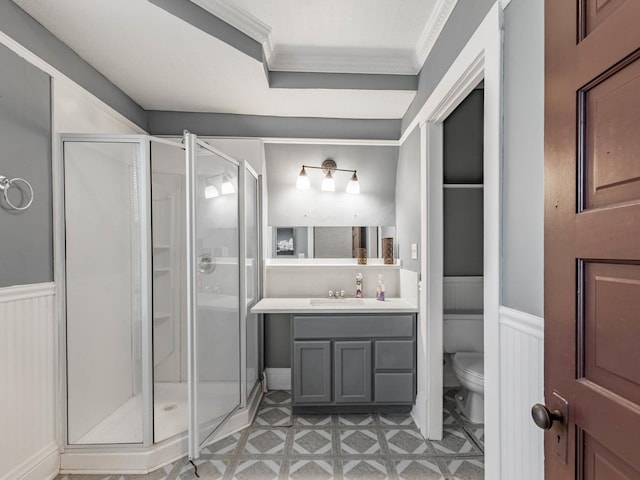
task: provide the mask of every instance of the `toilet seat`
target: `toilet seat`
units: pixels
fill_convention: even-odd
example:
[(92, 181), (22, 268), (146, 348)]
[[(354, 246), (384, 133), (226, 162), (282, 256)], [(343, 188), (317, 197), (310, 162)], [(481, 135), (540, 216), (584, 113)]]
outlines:
[(466, 352), (457, 352), (452, 357), (453, 369), (461, 376), (464, 376), (466, 380), (482, 388), (484, 385), (484, 356), (482, 353)]

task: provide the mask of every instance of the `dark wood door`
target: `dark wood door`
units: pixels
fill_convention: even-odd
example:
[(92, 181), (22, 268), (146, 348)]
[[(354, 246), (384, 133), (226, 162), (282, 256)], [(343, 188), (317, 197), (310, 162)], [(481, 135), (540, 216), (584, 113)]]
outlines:
[(546, 0), (545, 141), (545, 400), (549, 408), (563, 411), (563, 398), (568, 403), (563, 424), (557, 421), (545, 436), (545, 470), (547, 479), (596, 479), (601, 480), (640, 479), (640, 0)]

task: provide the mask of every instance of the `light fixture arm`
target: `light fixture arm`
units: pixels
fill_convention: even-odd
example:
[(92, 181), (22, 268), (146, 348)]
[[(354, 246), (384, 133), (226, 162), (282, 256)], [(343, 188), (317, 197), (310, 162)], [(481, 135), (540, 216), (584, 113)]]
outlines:
[(303, 168), (308, 169), (317, 169), (325, 171), (330, 170), (331, 172), (336, 171), (342, 171), (347, 172), (356, 173), (356, 170), (347, 169), (333, 168), (320, 167), (307, 165), (302, 165)]

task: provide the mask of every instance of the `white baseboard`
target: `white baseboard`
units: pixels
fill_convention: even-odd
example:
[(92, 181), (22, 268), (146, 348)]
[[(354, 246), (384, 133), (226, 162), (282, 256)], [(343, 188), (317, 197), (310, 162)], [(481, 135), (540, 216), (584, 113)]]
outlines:
[(23, 480), (50, 480), (54, 478), (58, 475), (60, 467), (60, 455), (59, 448), (54, 442), (46, 447), (13, 470), (5, 475), (0, 480), (12, 480), (16, 479)]
[(428, 433), (427, 420), (427, 398), (419, 392), (416, 397), (416, 402), (411, 412), (411, 415), (420, 432), (424, 438), (427, 438)]
[(266, 371), (267, 381), (267, 385), (269, 390), (291, 390), (291, 368), (267, 368)]

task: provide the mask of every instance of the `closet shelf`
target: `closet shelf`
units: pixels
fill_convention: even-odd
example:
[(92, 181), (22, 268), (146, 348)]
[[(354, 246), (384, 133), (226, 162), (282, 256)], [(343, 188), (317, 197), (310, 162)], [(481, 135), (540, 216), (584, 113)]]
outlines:
[(443, 188), (448, 189), (476, 189), (483, 188), (484, 185), (482, 183), (474, 184), (445, 184), (447, 183), (443, 184)]

